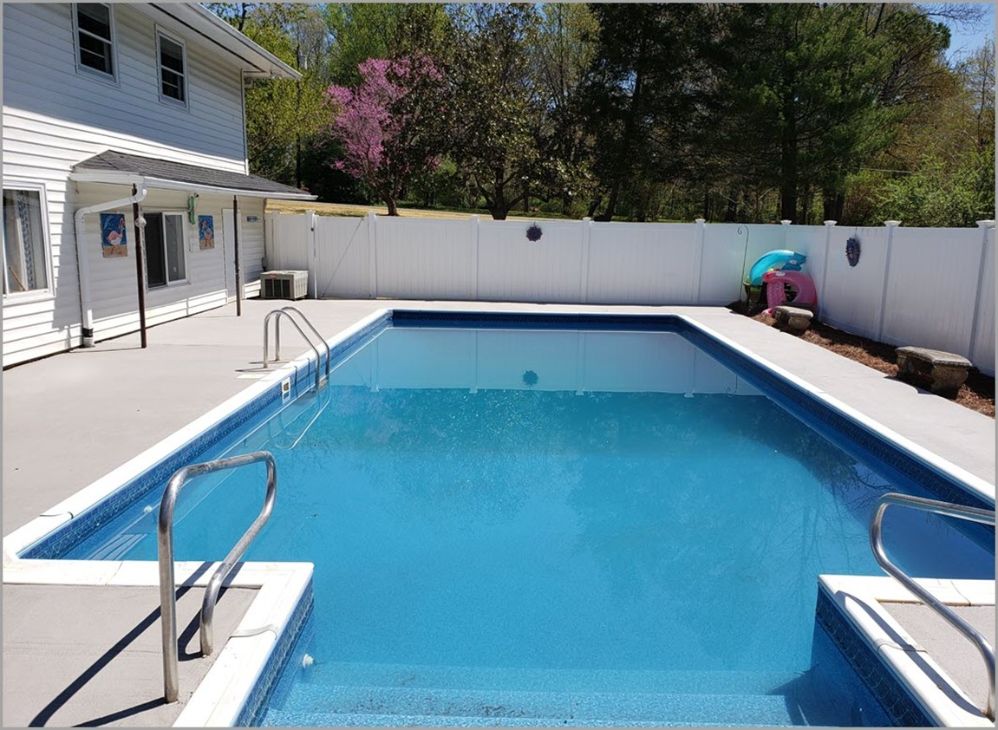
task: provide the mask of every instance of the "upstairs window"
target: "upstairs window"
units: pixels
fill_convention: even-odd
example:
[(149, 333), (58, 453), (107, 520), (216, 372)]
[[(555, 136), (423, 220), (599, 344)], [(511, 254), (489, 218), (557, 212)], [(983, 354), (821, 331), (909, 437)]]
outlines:
[(40, 190), (16, 189), (3, 189), (3, 258), (4, 262), (3, 295), (48, 289), (48, 262), (43, 221), (43, 202)]
[(80, 67), (90, 69), (114, 79), (116, 72), (114, 58), (112, 16), (110, 6), (103, 4), (81, 4), (75, 4), (75, 21), (77, 38), (78, 60)]
[(158, 33), (157, 38), (158, 46), (160, 90), (162, 97), (186, 104), (186, 73), (185, 50), (183, 45), (162, 33)]

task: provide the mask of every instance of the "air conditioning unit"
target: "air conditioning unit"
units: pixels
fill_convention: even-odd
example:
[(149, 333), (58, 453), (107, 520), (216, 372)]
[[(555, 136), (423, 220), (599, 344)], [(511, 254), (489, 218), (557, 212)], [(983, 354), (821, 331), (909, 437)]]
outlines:
[(261, 299), (275, 299), (296, 300), (306, 298), (307, 292), (308, 272), (303, 270), (284, 270), (282, 271), (270, 271), (264, 272), (260, 275), (261, 285)]

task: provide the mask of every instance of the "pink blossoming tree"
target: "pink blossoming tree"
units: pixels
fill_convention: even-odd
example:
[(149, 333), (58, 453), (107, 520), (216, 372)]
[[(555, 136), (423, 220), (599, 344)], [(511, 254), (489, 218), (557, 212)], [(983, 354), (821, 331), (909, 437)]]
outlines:
[(370, 59), (359, 64), (360, 83), (357, 87), (331, 86), (327, 92), (332, 104), (334, 117), (331, 124), (331, 132), (343, 145), (343, 157), (333, 166), (361, 180), (386, 202), (389, 215), (398, 215), (397, 202), (411, 181), (437, 168), (443, 150), (447, 108), (443, 75), (429, 57), (411, 56), (394, 60)]

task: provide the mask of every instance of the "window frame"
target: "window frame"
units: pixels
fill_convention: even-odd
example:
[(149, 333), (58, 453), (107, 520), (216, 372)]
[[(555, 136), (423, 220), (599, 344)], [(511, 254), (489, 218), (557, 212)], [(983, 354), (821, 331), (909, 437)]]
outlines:
[(2, 293), (2, 300), (6, 303), (21, 303), (53, 299), (55, 295), (49, 217), (46, 189), (45, 184), (24, 180), (11, 178), (4, 180), (2, 190), (37, 192), (39, 197), (42, 242), (46, 280), (46, 287), (18, 292), (10, 291), (6, 280), (7, 276), (6, 245), (0, 247), (0, 263), (3, 267), (3, 288), (8, 290)]
[[(190, 90), (190, 70), (186, 45), (183, 39), (156, 23), (154, 27), (155, 37), (155, 64), (157, 71), (157, 93), (160, 101), (175, 108), (181, 108), (189, 110)], [(183, 70), (184, 96), (182, 100), (163, 94), (163, 72), (161, 39), (164, 38), (180, 47)]]
[[(148, 210), (149, 215), (160, 215), (163, 252), (164, 272), (166, 283), (153, 285), (149, 284), (148, 269), (148, 238), (143, 236), (144, 241), (143, 250), (144, 266), (145, 282), (147, 290), (152, 291), (166, 290), (172, 287), (190, 284), (189, 261), (187, 254), (189, 230), (188, 232), (187, 211), (179, 209)], [(181, 244), (180, 249), (183, 257), (184, 267), (184, 278), (171, 281), (169, 271), (168, 247), (166, 233), (166, 216), (179, 216), (181, 220)]]
[[(113, 3), (91, 3), (104, 6), (108, 9), (110, 32), (112, 74), (107, 73), (81, 63), (80, 30), (78, 19), (78, 3), (71, 3), (71, 9), (74, 51), (74, 60), (77, 73), (119, 87), (119, 74), (118, 41)], [(88, 31), (82, 31), (92, 35)]]

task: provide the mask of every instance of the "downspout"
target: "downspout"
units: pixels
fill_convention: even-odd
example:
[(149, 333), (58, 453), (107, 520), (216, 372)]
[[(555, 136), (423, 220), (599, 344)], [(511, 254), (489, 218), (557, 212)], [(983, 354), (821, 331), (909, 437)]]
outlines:
[(77, 210), (75, 214), (75, 237), (79, 282), (79, 290), (81, 314), (82, 347), (94, 347), (93, 320), (89, 282), (89, 265), (84, 244), (84, 219), (86, 215), (99, 212), (121, 208), (140, 202), (148, 195), (144, 180), (140, 180), (135, 187), (138, 192), (128, 197), (84, 207)]

